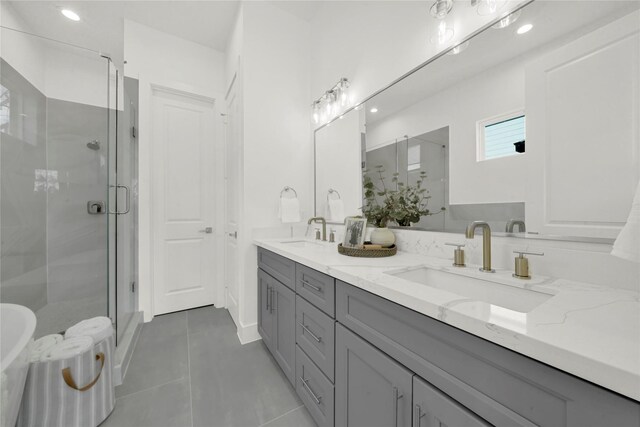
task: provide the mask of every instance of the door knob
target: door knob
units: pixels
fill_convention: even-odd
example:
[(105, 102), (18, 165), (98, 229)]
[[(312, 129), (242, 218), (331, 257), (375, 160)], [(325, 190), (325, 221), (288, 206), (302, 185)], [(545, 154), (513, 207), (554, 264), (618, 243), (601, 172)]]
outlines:
[(229, 232), (228, 235), (229, 237), (233, 237), (237, 239), (237, 231), (232, 232), (234, 233)]
[(201, 230), (199, 230), (200, 233), (204, 233), (209, 234), (213, 233), (213, 228), (211, 227), (207, 227)]

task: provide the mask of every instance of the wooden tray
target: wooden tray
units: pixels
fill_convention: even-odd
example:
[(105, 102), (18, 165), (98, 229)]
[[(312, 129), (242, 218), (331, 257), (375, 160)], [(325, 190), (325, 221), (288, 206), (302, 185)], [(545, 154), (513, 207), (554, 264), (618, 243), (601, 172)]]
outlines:
[(395, 255), (397, 252), (397, 248), (395, 244), (388, 248), (374, 249), (369, 249), (347, 248), (340, 243), (338, 246), (338, 252), (343, 255), (355, 257), (365, 257), (370, 258), (387, 257)]

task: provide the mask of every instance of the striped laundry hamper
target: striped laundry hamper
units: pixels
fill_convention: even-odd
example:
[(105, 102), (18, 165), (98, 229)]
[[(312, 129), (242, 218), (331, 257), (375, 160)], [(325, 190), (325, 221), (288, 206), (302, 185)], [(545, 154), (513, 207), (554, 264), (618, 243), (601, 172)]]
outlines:
[(17, 427), (86, 427), (97, 426), (109, 416), (115, 405), (115, 392), (112, 378), (115, 338), (112, 334), (79, 355), (63, 359), (37, 362), (31, 364), (28, 375)]

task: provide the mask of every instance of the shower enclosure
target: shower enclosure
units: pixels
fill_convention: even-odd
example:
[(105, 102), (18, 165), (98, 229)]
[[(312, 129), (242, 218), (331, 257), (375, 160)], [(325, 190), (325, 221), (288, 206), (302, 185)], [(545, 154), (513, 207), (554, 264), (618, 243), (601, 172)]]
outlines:
[(70, 45), (12, 29), (2, 27), (0, 54), (0, 240), (0, 301), (26, 305), (37, 314), (36, 337), (61, 332), (80, 320), (96, 316), (110, 316), (120, 341), (137, 309), (136, 280), (137, 145), (134, 131), (137, 94), (128, 93), (138, 88), (131, 82), (125, 83), (120, 72), (109, 57), (92, 50)]

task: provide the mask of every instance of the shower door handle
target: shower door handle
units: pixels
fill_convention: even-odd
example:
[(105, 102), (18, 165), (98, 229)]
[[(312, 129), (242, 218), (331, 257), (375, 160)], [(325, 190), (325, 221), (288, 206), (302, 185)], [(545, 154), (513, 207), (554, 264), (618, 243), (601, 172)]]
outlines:
[(113, 211), (109, 210), (110, 215), (111, 214), (122, 215), (129, 213), (130, 209), (130, 189), (128, 186), (119, 184), (117, 185), (110, 185), (110, 188), (116, 188), (116, 205), (117, 203), (118, 189), (123, 188), (125, 189), (126, 195), (126, 199), (125, 210), (123, 211)]
[(131, 205), (130, 198), (130, 189), (128, 186), (124, 185), (116, 185), (117, 188), (124, 188), (126, 193), (125, 200), (126, 204), (125, 205), (125, 211), (121, 212), (117, 212), (117, 214), (121, 215), (129, 213), (130, 209), (130, 203)]

